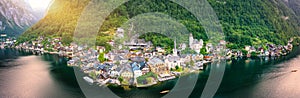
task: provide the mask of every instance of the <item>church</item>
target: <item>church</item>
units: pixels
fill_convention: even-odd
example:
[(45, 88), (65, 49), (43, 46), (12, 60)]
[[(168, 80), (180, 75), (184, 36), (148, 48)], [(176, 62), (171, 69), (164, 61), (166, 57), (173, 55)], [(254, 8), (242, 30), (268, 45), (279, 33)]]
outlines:
[(203, 47), (203, 43), (204, 44), (202, 39), (199, 40), (199, 41), (196, 39), (194, 39), (192, 33), (190, 33), (189, 40), (189, 47), (193, 50), (197, 52), (199, 55), (201, 48)]

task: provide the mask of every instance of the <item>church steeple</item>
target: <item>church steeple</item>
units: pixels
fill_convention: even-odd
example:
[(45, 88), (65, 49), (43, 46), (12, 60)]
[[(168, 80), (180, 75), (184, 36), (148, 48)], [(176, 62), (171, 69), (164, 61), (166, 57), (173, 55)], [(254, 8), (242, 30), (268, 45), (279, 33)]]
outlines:
[(192, 48), (192, 45), (194, 41), (193, 35), (194, 34), (190, 33), (189, 40), (189, 47)]
[(176, 40), (175, 38), (174, 43), (173, 56), (178, 56), (177, 51), (176, 44)]

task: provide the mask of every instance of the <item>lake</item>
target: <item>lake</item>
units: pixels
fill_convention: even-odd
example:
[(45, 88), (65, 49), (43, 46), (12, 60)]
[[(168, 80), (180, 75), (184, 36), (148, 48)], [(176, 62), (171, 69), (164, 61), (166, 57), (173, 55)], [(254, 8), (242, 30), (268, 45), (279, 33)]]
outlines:
[[(75, 69), (75, 73), (73, 68), (67, 66), (67, 59), (56, 55), (44, 54), (46, 55), (35, 55), (28, 51), (9, 49), (2, 49), (0, 52), (0, 97), (3, 98), (9, 97), (28, 98), (36, 97), (35, 98), (80, 98), (88, 96), (89, 97), (101, 97), (102, 93), (100, 92), (105, 88), (94, 85), (87, 85), (87, 89), (96, 92), (93, 96), (87, 95), (86, 90), (81, 89), (86, 89), (79, 85), (83, 85), (88, 84), (81, 78), (76, 78), (75, 74), (80, 77), (85, 75)], [(300, 58), (298, 55), (300, 54), (300, 50), (297, 48), (288, 56), (277, 58), (252, 58), (236, 59), (226, 62), (226, 68), (222, 82), (215, 96), (217, 98), (259, 98), (263, 97), (280, 98), (297, 98), (300, 94)], [(158, 93), (164, 90), (171, 90), (177, 82), (177, 79), (164, 82), (149, 88), (139, 88), (129, 87), (131, 90), (125, 90), (121, 87), (110, 86), (111, 93), (114, 93), (121, 97), (141, 98), (142, 97), (161, 97), (165, 95)], [(206, 66), (204, 71), (199, 72), (198, 77), (187, 76), (185, 77), (197, 78), (197, 82), (189, 97), (194, 98), (199, 98), (201, 95), (207, 81), (210, 72), (211, 66)], [(177, 90), (177, 92), (185, 91), (185, 87), (181, 89), (183, 91)], [(299, 70), (299, 72), (290, 72), (293, 70)]]

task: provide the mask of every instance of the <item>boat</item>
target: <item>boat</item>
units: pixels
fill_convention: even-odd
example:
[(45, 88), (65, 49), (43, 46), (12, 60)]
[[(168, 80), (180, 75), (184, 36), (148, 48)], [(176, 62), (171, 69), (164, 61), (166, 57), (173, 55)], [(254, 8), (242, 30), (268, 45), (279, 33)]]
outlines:
[(169, 90), (165, 90), (160, 92), (162, 94), (169, 93), (171, 91)]
[(293, 70), (290, 72), (297, 72), (299, 70)]
[(95, 83), (94, 82), (94, 80), (87, 76), (83, 77), (84, 80), (91, 84)]

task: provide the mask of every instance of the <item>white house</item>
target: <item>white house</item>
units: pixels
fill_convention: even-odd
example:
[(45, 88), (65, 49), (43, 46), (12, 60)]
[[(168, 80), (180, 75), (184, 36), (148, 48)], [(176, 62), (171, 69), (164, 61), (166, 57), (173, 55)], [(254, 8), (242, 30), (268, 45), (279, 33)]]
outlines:
[(181, 66), (181, 60), (179, 56), (172, 56), (171, 55), (167, 56), (167, 58), (165, 60), (165, 65), (168, 66), (169, 69), (173, 68), (173, 69), (177, 66)]
[(207, 43), (206, 48), (206, 49), (208, 53), (213, 52), (213, 47), (212, 43)]
[(141, 70), (135, 70), (134, 73), (134, 78), (136, 78), (142, 76), (143, 74)]
[(110, 71), (110, 77), (118, 77), (119, 76), (119, 72), (117, 71)]

